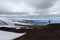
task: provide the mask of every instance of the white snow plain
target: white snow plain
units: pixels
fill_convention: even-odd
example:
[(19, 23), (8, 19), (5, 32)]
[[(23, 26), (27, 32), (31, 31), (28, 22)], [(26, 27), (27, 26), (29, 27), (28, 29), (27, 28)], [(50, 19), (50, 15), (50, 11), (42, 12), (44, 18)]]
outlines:
[(19, 37), (23, 36), (25, 33), (16, 33), (12, 32), (2, 31), (0, 29), (0, 40), (12, 40)]

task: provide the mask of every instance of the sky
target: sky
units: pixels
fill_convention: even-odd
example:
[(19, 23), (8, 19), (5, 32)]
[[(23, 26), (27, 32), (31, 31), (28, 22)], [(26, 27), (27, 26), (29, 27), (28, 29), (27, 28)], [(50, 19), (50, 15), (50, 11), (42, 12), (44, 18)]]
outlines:
[(60, 20), (60, 0), (0, 0), (0, 16), (6, 17), (5, 16), (9, 18), (16, 17), (16, 18), (29, 19), (34, 19), (47, 20)]

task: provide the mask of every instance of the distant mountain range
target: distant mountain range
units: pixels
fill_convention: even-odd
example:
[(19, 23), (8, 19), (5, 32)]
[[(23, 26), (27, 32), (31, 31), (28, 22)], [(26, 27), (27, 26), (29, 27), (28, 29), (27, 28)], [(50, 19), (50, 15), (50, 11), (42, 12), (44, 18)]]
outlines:
[(25, 22), (28, 22), (38, 24), (48, 24), (48, 20), (25, 20)]

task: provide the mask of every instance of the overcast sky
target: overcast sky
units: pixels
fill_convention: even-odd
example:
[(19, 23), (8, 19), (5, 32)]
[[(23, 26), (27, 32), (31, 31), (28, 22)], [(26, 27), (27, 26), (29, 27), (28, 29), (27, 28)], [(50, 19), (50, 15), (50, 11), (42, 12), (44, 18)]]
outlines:
[(57, 20), (55, 19), (60, 19), (60, 0), (0, 0), (0, 15), (1, 13), (0, 17), (2, 14), (6, 16), (7, 14), (10, 15), (14, 14), (15, 16), (15, 14), (20, 16), (17, 17), (23, 18), (36, 19), (49, 19), (47, 20), (51, 19), (55, 20), (53, 19)]

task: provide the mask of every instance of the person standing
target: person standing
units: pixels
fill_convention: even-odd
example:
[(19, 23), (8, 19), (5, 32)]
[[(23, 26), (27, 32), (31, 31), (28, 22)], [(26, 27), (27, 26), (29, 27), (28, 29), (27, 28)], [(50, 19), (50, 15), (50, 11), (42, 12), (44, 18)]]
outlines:
[(51, 23), (50, 19), (49, 21), (49, 25)]

